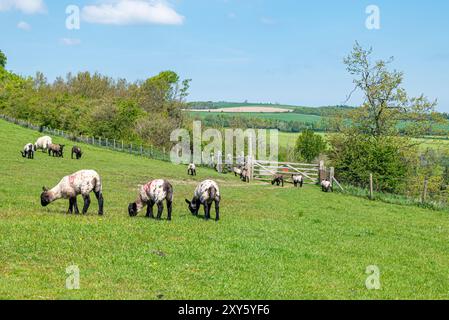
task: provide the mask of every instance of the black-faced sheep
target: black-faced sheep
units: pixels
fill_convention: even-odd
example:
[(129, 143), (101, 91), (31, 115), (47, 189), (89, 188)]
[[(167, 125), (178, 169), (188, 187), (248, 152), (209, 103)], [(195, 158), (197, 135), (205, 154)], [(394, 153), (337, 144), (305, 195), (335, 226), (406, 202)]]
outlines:
[(28, 143), (30, 144), (25, 145), (23, 149), (23, 151), (21, 151), (22, 157), (30, 159), (34, 159), (34, 145), (32, 143)]
[(196, 165), (194, 163), (190, 163), (192, 164), (189, 164), (187, 172), (189, 174), (187, 175), (196, 176)]
[(158, 210), (157, 219), (160, 221), (164, 207), (163, 205), (163, 201), (166, 200), (168, 213), (167, 220), (171, 220), (172, 211), (173, 193), (173, 187), (168, 181), (159, 179), (150, 182), (140, 188), (139, 193), (137, 200), (133, 203), (129, 204), (128, 208), (128, 212), (131, 217), (135, 217), (146, 205), (147, 209), (146, 217), (150, 218), (154, 218), (153, 213), (153, 207), (156, 203)]
[(219, 204), (221, 199), (220, 194), (219, 188), (216, 182), (209, 180), (205, 180), (199, 184), (195, 190), (194, 194), (193, 201), (185, 200), (191, 213), (197, 217), (201, 204), (204, 206), (206, 220), (210, 219), (210, 210), (213, 202), (215, 203), (216, 221), (219, 221)]
[(275, 175), (272, 180), (272, 185), (276, 184), (278, 186), (282, 185), (283, 188), (284, 186), (284, 180), (283, 175)]
[(298, 186), (301, 188), (303, 187), (304, 179), (302, 175), (292, 175), (292, 179), (295, 187), (299, 187)]
[(247, 168), (243, 168), (245, 169), (242, 169), (240, 177), (241, 180), (248, 183), (250, 182), (249, 171)]
[(82, 152), (81, 148), (80, 148), (76, 146), (74, 146), (73, 148), (72, 146), (71, 156), (72, 160), (74, 155), (75, 155), (77, 160), (79, 160), (82, 156), (83, 152)]
[(65, 145), (54, 144), (50, 144), (48, 147), (48, 154), (53, 156), (54, 157), (62, 157), (63, 159), (63, 150), (65, 146)]
[(323, 193), (324, 192), (333, 192), (333, 189), (332, 184), (327, 178), (326, 180), (322, 180), (321, 185)]
[(40, 149), (44, 152), (46, 152), (51, 144), (52, 144), (52, 138), (48, 136), (44, 136), (40, 138), (39, 138), (34, 145), (34, 150), (36, 151)]
[(81, 194), (84, 200), (83, 214), (86, 214), (90, 205), (90, 194), (93, 190), (98, 201), (99, 207), (98, 215), (103, 215), (103, 205), (102, 184), (100, 176), (96, 171), (90, 170), (81, 170), (69, 176), (64, 177), (55, 187), (50, 190), (44, 186), (41, 196), (41, 204), (44, 208), (51, 203), (59, 199), (69, 199), (69, 206), (68, 213), (72, 214), (74, 209), (76, 214), (79, 214), (77, 203), (77, 196)]

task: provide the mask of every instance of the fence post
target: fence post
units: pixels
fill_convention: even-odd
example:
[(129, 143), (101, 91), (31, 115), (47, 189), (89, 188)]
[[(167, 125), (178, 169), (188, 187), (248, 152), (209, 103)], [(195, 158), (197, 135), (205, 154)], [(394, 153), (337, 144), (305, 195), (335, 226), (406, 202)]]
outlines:
[(140, 145), (140, 153), (142, 157), (143, 155), (143, 147), (144, 146)]
[(373, 200), (374, 199), (373, 192), (373, 175), (371, 172), (370, 177), (370, 187), (369, 185), (370, 191), (370, 196), (369, 194), (370, 200)]
[(116, 141), (114, 138), (113, 147), (115, 151), (116, 148)]
[(124, 144), (122, 139), (121, 144), (121, 146), (122, 152), (124, 148)]
[(319, 172), (318, 176), (319, 178), (318, 185), (322, 181), (326, 179), (326, 175), (324, 162), (322, 159), (319, 164)]
[(130, 152), (132, 155), (133, 146), (131, 142), (130, 147)]
[(334, 167), (331, 167), (330, 170), (330, 175), (329, 180), (331, 183), (332, 188), (334, 184), (334, 176), (335, 172)]
[(425, 176), (424, 185), (422, 196), (422, 200), (421, 198), (423, 204), (425, 203), (427, 199), (428, 183), (428, 178), (426, 177)]

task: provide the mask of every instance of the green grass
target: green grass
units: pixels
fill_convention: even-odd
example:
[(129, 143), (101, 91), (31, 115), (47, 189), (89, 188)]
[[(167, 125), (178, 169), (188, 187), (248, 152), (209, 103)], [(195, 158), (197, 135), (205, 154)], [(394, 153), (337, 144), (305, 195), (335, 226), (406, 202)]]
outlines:
[[(340, 194), (323, 194), (313, 185), (300, 190), (289, 187), (283, 189), (264, 184), (243, 184), (231, 175), (220, 176), (203, 168), (195, 179), (187, 177), (185, 167), (82, 145), (86, 156), (80, 161), (52, 158), (38, 152), (34, 160), (24, 160), (18, 152), (24, 144), (38, 137), (38, 133), (0, 121), (0, 297), (4, 299), (260, 299), (431, 299), (447, 299), (449, 291), (449, 256), (447, 252), (449, 237), (449, 218), (447, 213), (406, 206), (385, 204)], [(67, 201), (59, 201), (46, 208), (40, 207), (39, 196), (42, 185), (53, 186), (64, 176), (80, 169), (96, 169), (103, 177), (105, 202), (105, 217), (95, 215), (97, 203), (94, 199), (88, 216), (66, 215)], [(132, 219), (127, 216), (127, 204), (135, 198), (137, 185), (153, 178), (168, 178), (176, 188), (173, 222), (147, 220), (142, 216)], [(203, 221), (190, 215), (184, 202), (184, 197), (190, 197), (197, 182), (208, 177), (215, 178), (221, 187), (222, 199), (222, 219), (219, 223)], [(377, 264), (381, 271), (381, 290), (371, 292), (365, 288), (366, 267)], [(66, 266), (79, 265), (81, 290), (65, 290)], [(71, 142), (56, 138), (55, 142), (63, 142), (70, 146)], [(161, 257), (154, 251), (161, 251), (166, 255)]]
[(215, 112), (198, 111), (194, 112), (189, 112), (190, 116), (197, 117), (203, 120), (207, 116), (215, 116), (222, 115), (228, 117), (240, 117), (253, 118), (266, 119), (286, 121), (297, 121), (305, 123), (317, 123), (321, 121), (322, 117), (314, 115), (310, 115), (293, 113), (262, 113), (250, 112), (246, 113), (220, 112)]

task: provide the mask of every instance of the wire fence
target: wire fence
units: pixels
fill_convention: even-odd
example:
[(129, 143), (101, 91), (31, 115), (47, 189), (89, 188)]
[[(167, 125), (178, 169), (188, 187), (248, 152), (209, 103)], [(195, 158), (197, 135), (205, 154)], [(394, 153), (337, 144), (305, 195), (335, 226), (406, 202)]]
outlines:
[(104, 148), (120, 152), (127, 153), (162, 161), (170, 161), (170, 153), (156, 148), (152, 146), (146, 146), (142, 144), (137, 144), (120, 140), (89, 136), (77, 136), (72, 133), (66, 131), (55, 129), (45, 126), (39, 126), (26, 121), (13, 118), (6, 115), (0, 114), (0, 118), (14, 124), (50, 135), (64, 138), (76, 142), (83, 143), (102, 148)]

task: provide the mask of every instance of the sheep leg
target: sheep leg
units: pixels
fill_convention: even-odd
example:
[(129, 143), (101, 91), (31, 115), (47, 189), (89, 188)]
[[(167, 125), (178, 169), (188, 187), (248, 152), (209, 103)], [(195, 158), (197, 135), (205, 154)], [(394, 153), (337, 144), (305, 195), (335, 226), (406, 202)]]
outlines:
[(216, 221), (219, 221), (219, 201), (215, 200), (215, 205), (216, 217)]
[(167, 220), (170, 221), (171, 221), (172, 209), (172, 201), (167, 200), (166, 203), (167, 201), (167, 212), (168, 210), (167, 216)]
[(104, 200), (103, 196), (101, 192), (95, 192), (95, 195), (98, 201), (99, 207), (98, 215), (102, 215), (104, 214), (103, 210), (104, 204)]
[(73, 199), (73, 207), (75, 211), (75, 215), (76, 214), (78, 215), (80, 213), (77, 205), (77, 199), (76, 195)]
[(210, 205), (206, 202), (204, 203), (205, 219), (208, 220), (210, 219)]
[(148, 218), (152, 218), (152, 219), (154, 218), (153, 214), (153, 210), (154, 202), (150, 201), (149, 201), (147, 205), (147, 210), (146, 217)]
[(196, 209), (194, 215), (197, 216), (198, 216), (198, 215), (200, 208), (201, 204), (200, 200), (197, 200), (196, 203)]
[(158, 210), (157, 219), (158, 220), (160, 220), (163, 212), (164, 207), (163, 202), (158, 202), (160, 203), (157, 203)]
[(83, 215), (87, 214), (88, 210), (90, 206), (91, 200), (89, 195), (85, 195), (87, 196), (83, 196), (84, 202), (83, 213), (82, 211)]
[(73, 212), (73, 198), (69, 198), (69, 208), (67, 214), (72, 214)]

